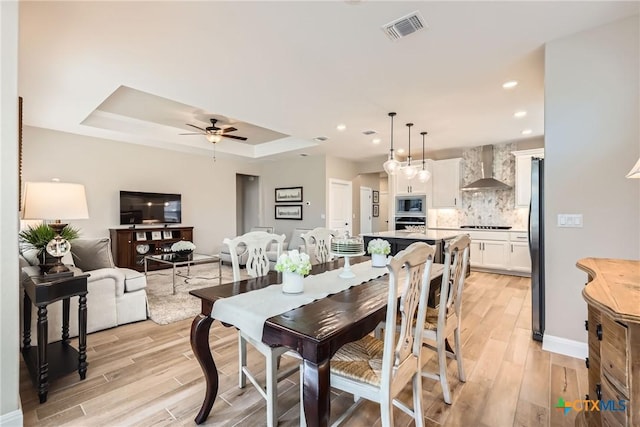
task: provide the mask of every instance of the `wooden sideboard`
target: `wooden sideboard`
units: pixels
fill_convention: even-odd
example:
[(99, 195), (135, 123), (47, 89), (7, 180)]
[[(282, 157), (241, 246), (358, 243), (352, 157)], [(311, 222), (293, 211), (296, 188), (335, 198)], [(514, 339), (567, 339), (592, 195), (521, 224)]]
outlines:
[(587, 359), (589, 390), (586, 400), (599, 401), (599, 411), (580, 411), (575, 425), (602, 426), (640, 426), (640, 261), (596, 258), (585, 258), (577, 261), (577, 267), (588, 273), (589, 281), (582, 293), (588, 305), (588, 318), (587, 322), (589, 355)]
[[(134, 269), (140, 271), (144, 271), (144, 257), (147, 255), (159, 254), (169, 252), (172, 244), (178, 241), (183, 240), (193, 241), (193, 227), (168, 227), (160, 226), (152, 228), (126, 228), (110, 229), (111, 247), (115, 264), (119, 267)], [(150, 269), (170, 268), (170, 265), (153, 263)]]

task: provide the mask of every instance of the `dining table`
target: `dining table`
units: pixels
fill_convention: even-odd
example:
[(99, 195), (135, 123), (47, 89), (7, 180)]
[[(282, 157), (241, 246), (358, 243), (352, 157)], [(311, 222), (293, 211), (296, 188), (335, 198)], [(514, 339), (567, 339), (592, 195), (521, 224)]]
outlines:
[[(201, 300), (201, 311), (192, 322), (190, 339), (193, 352), (201, 367), (206, 381), (206, 391), (204, 401), (194, 421), (198, 424), (203, 423), (208, 417), (217, 395), (219, 382), (217, 369), (211, 351), (211, 347), (209, 330), (213, 321), (218, 319), (226, 326), (239, 328), (245, 332), (245, 325), (261, 330), (262, 342), (273, 347), (284, 346), (298, 353), (302, 359), (303, 371), (302, 379), (304, 412), (307, 426), (328, 426), (330, 414), (330, 359), (340, 347), (349, 342), (355, 341), (372, 332), (380, 322), (385, 320), (388, 295), (388, 270), (384, 266), (369, 274), (370, 279), (287, 310), (262, 320), (256, 320), (260, 325), (249, 325), (246, 318), (252, 316), (249, 308), (243, 317), (243, 322), (231, 322), (223, 315), (218, 316), (213, 306), (217, 301), (219, 305), (239, 297), (248, 302), (254, 294), (256, 299), (261, 299), (264, 292), (281, 286), (282, 274), (272, 271), (263, 276), (190, 291), (191, 295)], [(340, 258), (313, 266), (308, 279), (336, 282), (343, 280), (336, 275), (322, 274), (343, 268), (345, 259)], [(444, 265), (434, 263), (431, 272), (430, 302), (438, 299), (433, 296), (439, 290)], [(359, 256), (349, 259), (355, 269), (361, 263), (360, 270), (371, 270), (370, 256)]]

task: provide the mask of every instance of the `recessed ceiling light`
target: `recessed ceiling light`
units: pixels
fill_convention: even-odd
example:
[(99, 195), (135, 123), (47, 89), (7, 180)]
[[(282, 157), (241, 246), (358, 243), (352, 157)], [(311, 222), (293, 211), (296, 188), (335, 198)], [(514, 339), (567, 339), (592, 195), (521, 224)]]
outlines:
[(338, 124), (336, 127), (337, 130), (340, 131), (344, 131), (346, 129), (346, 125), (344, 124)]
[(400, 154), (402, 154), (406, 151), (402, 148), (401, 148), (397, 150), (396, 151)]
[(502, 86), (505, 89), (511, 89), (518, 85), (518, 82), (514, 80), (513, 81), (509, 81), (504, 83)]
[(372, 141), (373, 144), (379, 144), (381, 141), (381, 139), (379, 138), (374, 138)]
[(521, 132), (523, 136), (524, 135), (528, 135), (532, 134), (532, 130), (530, 129), (526, 129)]
[(522, 118), (526, 116), (527, 114), (527, 112), (525, 111), (518, 111), (514, 113), (514, 117), (517, 118)]

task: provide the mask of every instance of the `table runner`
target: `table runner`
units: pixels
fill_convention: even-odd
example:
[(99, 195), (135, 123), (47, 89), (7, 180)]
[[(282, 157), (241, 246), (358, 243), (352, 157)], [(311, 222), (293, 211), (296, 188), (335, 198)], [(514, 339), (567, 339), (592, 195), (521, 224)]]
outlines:
[(325, 272), (317, 275), (311, 275), (304, 278), (304, 292), (300, 294), (283, 294), (281, 284), (276, 284), (260, 289), (216, 301), (212, 309), (211, 317), (236, 327), (254, 340), (261, 341), (265, 321), (269, 318), (310, 303), (314, 301), (347, 289), (354, 285), (361, 284), (389, 273), (387, 268), (376, 268), (371, 266), (371, 260), (350, 266), (356, 277), (348, 279), (337, 277), (342, 272), (342, 268)]

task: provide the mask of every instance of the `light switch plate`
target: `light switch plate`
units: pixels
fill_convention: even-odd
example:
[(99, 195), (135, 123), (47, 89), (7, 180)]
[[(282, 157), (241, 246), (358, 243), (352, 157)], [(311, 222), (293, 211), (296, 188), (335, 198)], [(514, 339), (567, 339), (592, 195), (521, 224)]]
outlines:
[(558, 214), (557, 219), (557, 226), (565, 228), (583, 228), (583, 214)]

